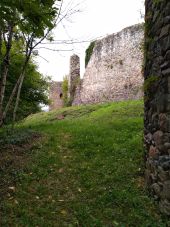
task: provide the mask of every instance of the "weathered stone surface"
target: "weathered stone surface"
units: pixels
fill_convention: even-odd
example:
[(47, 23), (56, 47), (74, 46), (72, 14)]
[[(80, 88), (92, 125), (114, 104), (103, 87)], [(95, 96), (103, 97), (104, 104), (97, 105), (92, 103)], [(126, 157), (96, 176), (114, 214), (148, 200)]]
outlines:
[(70, 58), (70, 72), (68, 78), (68, 97), (70, 101), (70, 104), (72, 104), (74, 100), (75, 95), (77, 86), (79, 85), (80, 79), (80, 60), (79, 56), (75, 55), (72, 55)]
[[(146, 182), (147, 186), (155, 198), (159, 200), (160, 211), (166, 215), (170, 215), (170, 0), (156, 1), (146, 0), (146, 22), (147, 26), (145, 32), (145, 38), (146, 54), (144, 76), (146, 81), (153, 77), (151, 76), (155, 75), (157, 79), (153, 86), (148, 89), (145, 95), (146, 98), (145, 103), (145, 131), (146, 165)], [(146, 41), (150, 39), (150, 43)], [(147, 61), (148, 55), (149, 57), (149, 61)]]
[(161, 130), (161, 131), (165, 131), (165, 133), (168, 129), (168, 117), (165, 113), (161, 113), (160, 115), (159, 113), (159, 126)]
[(162, 199), (170, 199), (170, 181), (165, 181), (163, 185), (163, 189), (160, 196), (161, 196)]
[(151, 145), (149, 152), (149, 156), (153, 158), (154, 158), (158, 157), (159, 153), (156, 147), (152, 146)]
[(155, 194), (160, 195), (161, 189), (160, 185), (156, 183), (155, 182), (152, 186), (152, 188)]
[(160, 131), (155, 132), (153, 135), (153, 139), (155, 143), (156, 146), (158, 146), (162, 144), (163, 134), (163, 132), (159, 130)]
[(165, 62), (160, 66), (162, 70), (170, 68), (170, 61), (167, 61)]
[(168, 36), (161, 38), (160, 43), (162, 51), (162, 54), (165, 54), (166, 51), (169, 50), (170, 42), (170, 37), (168, 34)]
[(62, 88), (62, 82), (58, 82), (52, 81), (54, 82), (50, 83), (49, 94), (49, 99), (51, 100), (51, 104), (49, 105), (49, 109), (51, 110), (55, 109), (59, 109), (63, 107), (63, 102), (62, 95), (63, 97)]
[(161, 38), (168, 35), (170, 32), (170, 24), (169, 24), (165, 26), (161, 29), (161, 33), (159, 38)]
[(151, 133), (148, 133), (145, 137), (146, 142), (150, 144), (151, 144), (152, 140), (152, 138), (153, 138)]
[(164, 24), (170, 24), (170, 16), (169, 15), (165, 17), (164, 20)]
[(166, 53), (165, 58), (165, 60), (170, 60), (170, 51), (169, 49)]
[(164, 70), (163, 69), (162, 74), (165, 76), (170, 76), (170, 68), (168, 68)]
[(162, 167), (159, 167), (158, 170), (158, 178), (159, 182), (164, 182), (168, 180), (169, 178), (169, 174), (166, 170), (165, 172)]
[[(143, 25), (140, 24), (126, 28), (120, 32), (116, 34), (111, 35), (101, 40), (96, 41), (92, 56), (87, 66), (81, 86), (80, 99), (82, 103), (95, 103), (113, 101), (131, 99), (140, 99), (143, 95), (142, 89), (143, 81), (143, 77), (141, 71), (142, 62), (143, 58), (141, 48), (142, 43), (144, 35), (143, 29)], [(77, 98), (75, 102), (78, 102)]]
[(164, 145), (166, 149), (170, 149), (170, 143), (165, 143)]
[(167, 200), (161, 200), (159, 203), (160, 211), (164, 214), (168, 215), (169, 217), (170, 213), (170, 202)]

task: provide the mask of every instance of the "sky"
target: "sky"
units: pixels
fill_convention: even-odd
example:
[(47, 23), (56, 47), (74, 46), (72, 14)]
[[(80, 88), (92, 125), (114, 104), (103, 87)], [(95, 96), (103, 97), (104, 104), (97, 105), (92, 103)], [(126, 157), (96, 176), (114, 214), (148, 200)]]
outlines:
[(84, 66), (85, 50), (89, 45), (91, 41), (102, 38), (106, 36), (120, 31), (124, 28), (129, 26), (135, 24), (142, 22), (141, 13), (139, 12), (144, 12), (144, 5), (143, 0), (106, 0), (102, 1), (96, 0), (64, 0), (61, 15), (67, 15), (58, 25), (53, 32), (53, 37), (54, 41), (50, 44), (44, 41), (43, 44), (38, 47), (38, 57), (35, 59), (39, 67), (39, 71), (45, 75), (51, 76), (52, 80), (57, 81), (62, 81), (63, 77), (69, 74), (69, 62), (71, 54), (75, 54), (79, 55), (81, 64), (81, 77), (83, 77), (84, 70)]

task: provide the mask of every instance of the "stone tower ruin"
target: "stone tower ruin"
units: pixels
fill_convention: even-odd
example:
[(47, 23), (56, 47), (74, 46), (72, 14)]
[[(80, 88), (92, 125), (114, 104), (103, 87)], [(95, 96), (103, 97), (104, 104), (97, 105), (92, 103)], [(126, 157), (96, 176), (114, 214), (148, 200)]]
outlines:
[(70, 101), (70, 103), (71, 105), (74, 99), (76, 89), (78, 84), (79, 84), (80, 78), (80, 60), (79, 56), (78, 56), (74, 54), (70, 58), (70, 72), (68, 78), (68, 98)]
[(51, 101), (51, 103), (49, 107), (50, 110), (58, 109), (63, 107), (63, 98), (62, 100), (63, 96), (62, 87), (62, 82), (56, 82), (54, 81), (50, 83), (49, 94), (49, 98)]

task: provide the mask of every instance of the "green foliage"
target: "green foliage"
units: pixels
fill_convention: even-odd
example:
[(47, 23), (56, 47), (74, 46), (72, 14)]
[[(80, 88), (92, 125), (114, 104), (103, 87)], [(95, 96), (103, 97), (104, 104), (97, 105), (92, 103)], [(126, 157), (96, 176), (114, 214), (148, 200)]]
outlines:
[[(0, 86), (1, 93), (0, 106), (0, 124), (2, 125), (7, 115), (10, 106), (12, 101), (15, 101), (15, 104), (13, 114), (13, 123), (16, 118), (16, 113), (19, 112), (21, 116), (25, 116), (25, 113), (29, 114), (29, 110), (38, 109), (38, 105), (33, 101), (31, 105), (31, 103), (22, 103), (22, 107), (25, 106), (25, 110), (23, 114), (18, 108), (19, 100), (24, 79), (25, 79), (25, 73), (31, 75), (31, 72), (28, 72), (28, 67), (27, 63), (29, 62), (34, 49), (45, 39), (52, 41), (51, 32), (56, 24), (56, 20), (59, 19), (59, 14), (57, 18), (56, 17), (60, 11), (61, 3), (59, 8), (56, 7), (58, 1), (52, 0), (10, 0), (1, 0), (0, 5), (0, 9), (1, 13), (0, 18), (0, 79), (1, 77)], [(20, 64), (20, 71), (17, 76), (19, 81), (15, 83), (14, 90), (11, 90), (11, 96), (4, 94), (5, 88), (8, 92), (10, 90), (6, 88), (6, 78), (10, 76), (9, 69), (13, 67), (11, 64), (16, 64), (10, 61), (11, 48), (14, 41), (18, 42), (18, 43), (22, 42), (22, 46), (21, 50), (25, 53), (22, 59), (22, 64)], [(4, 40), (5, 45), (5, 53), (2, 57), (2, 40)], [(36, 79), (43, 81), (43, 78), (40, 79), (40, 76), (35, 76), (32, 74)], [(12, 82), (14, 86), (14, 78), (10, 78), (8, 83)], [(38, 99), (38, 95), (34, 93), (33, 98)], [(16, 100), (12, 99), (17, 92), (17, 96)], [(6, 106), (2, 106), (5, 96), (5, 100)], [(16, 75), (15, 71), (11, 73)], [(9, 96), (9, 102), (6, 101)], [(41, 85), (42, 89), (45, 87)], [(37, 90), (40, 90), (40, 86)], [(40, 99), (45, 98), (45, 96)], [(20, 119), (20, 116), (17, 118)]]
[(12, 23), (16, 25), (16, 27), (23, 31), (26, 34), (34, 34), (34, 37), (38, 37), (39, 38), (43, 36), (44, 36), (45, 29), (52, 29), (55, 25), (54, 21), (58, 11), (58, 8), (55, 7), (55, 0), (45, 0), (47, 1), (41, 0), (12, 0), (8, 1), (4, 0), (1, 0), (0, 5), (1, 16), (0, 17), (0, 24), (4, 26), (4, 28), (6, 27), (8, 23)]
[(156, 6), (157, 5), (161, 4), (164, 0), (153, 0), (153, 2)]
[[(15, 188), (15, 192), (11, 193), (11, 197), (1, 201), (1, 213), (0, 226), (8, 226), (12, 223), (13, 226), (78, 226), (87, 227), (94, 226), (98, 227), (109, 226), (138, 226), (142, 227), (151, 226), (166, 226), (168, 221), (158, 213), (158, 208), (145, 192), (143, 174), (144, 170), (142, 137), (143, 131), (143, 103), (140, 101), (129, 101), (125, 102), (64, 108), (60, 110), (47, 113), (41, 113), (30, 116), (21, 124), (17, 127), (24, 129), (30, 128), (34, 131), (38, 131), (46, 135), (46, 140), (41, 146), (33, 150), (30, 155), (27, 151), (27, 158), (23, 157), (22, 168), (16, 167), (9, 172), (10, 180), (14, 175)], [(2, 182), (7, 182), (3, 180), (7, 175), (7, 171), (0, 171)], [(62, 115), (66, 118), (62, 120), (57, 120), (56, 117)], [(10, 186), (14, 186), (11, 182)]]
[(66, 75), (63, 79), (62, 88), (63, 94), (63, 98), (64, 106), (68, 106), (68, 79)]
[[(41, 104), (46, 105), (49, 103), (48, 100), (48, 82), (49, 78), (45, 78), (38, 72), (37, 67), (33, 60), (30, 60), (30, 61), (26, 70), (26, 75), (21, 92), (20, 103), (19, 109), (18, 112), (17, 120), (23, 119), (25, 117), (31, 114), (41, 111), (40, 103)], [(4, 107), (7, 102), (13, 88), (20, 74), (20, 70), (23, 64), (25, 56), (22, 52), (22, 43), (16, 42), (14, 42), (13, 47), (11, 53), (11, 64), (9, 70), (9, 75), (7, 79), (7, 82), (5, 96), (4, 105)], [(7, 116), (6, 123), (10, 122), (12, 118), (12, 112), (14, 104), (14, 101), (12, 107), (11, 105), (11, 110)]]
[(91, 42), (89, 46), (86, 50), (85, 63), (85, 68), (90, 60), (91, 56), (93, 52), (93, 50), (95, 46), (95, 41)]

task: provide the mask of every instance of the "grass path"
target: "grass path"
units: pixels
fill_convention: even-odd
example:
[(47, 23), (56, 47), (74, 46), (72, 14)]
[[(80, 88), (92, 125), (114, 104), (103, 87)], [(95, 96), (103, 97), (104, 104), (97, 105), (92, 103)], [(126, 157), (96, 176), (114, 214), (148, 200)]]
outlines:
[(28, 117), (27, 119), (18, 126), (18, 135), (9, 136), (9, 141), (18, 146), (23, 143), (22, 141), (24, 133), (29, 134), (31, 129), (44, 135), (31, 150), (26, 148), (24, 152), (20, 155), (22, 158), (22, 165), (12, 165), (5, 171), (0, 172), (1, 177), (8, 177), (8, 189), (1, 202), (0, 209), (0, 226), (57, 227), (70, 227), (74, 226), (87, 227), (113, 227), (117, 226), (126, 227), (130, 226), (139, 227), (164, 227), (168, 226), (166, 219), (160, 216), (157, 212), (157, 207), (144, 190), (143, 171), (143, 159), (142, 136), (143, 123), (142, 116), (142, 102), (138, 101), (124, 102), (113, 104), (96, 105), (83, 107), (73, 107), (47, 113), (42, 113)]

